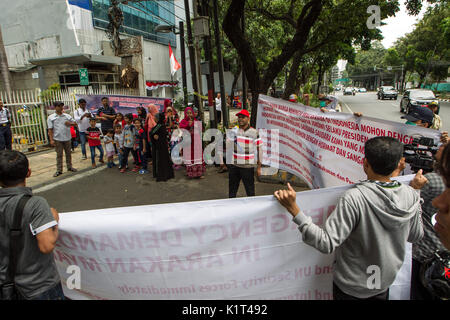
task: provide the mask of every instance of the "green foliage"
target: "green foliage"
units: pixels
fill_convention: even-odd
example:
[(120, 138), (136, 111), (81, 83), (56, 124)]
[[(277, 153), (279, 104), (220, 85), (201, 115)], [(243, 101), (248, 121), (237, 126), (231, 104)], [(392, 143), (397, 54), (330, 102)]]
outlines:
[(59, 83), (52, 83), (54, 84), (50, 85), (48, 89), (41, 92), (40, 95), (41, 100), (45, 103), (53, 100), (55, 94), (61, 91), (61, 88)]

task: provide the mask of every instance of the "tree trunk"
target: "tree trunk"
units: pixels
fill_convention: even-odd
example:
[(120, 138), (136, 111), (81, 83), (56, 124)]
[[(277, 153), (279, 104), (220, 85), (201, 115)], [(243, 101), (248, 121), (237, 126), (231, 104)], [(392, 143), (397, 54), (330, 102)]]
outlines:
[(4, 89), (9, 93), (11, 92), (12, 88), (12, 82), (11, 75), (9, 71), (6, 53), (3, 41), (1, 27), (0, 28), (0, 73), (1, 73), (4, 85)]
[(242, 66), (240, 63), (238, 66), (237, 72), (232, 75), (234, 76), (233, 80), (230, 95), (231, 106), (230, 105), (230, 109), (231, 107), (233, 103), (234, 97), (234, 93), (239, 77), (241, 73), (241, 70)]
[(291, 94), (297, 91), (297, 95), (300, 88), (296, 88), (299, 71), (299, 67), (301, 62), (302, 56), (301, 52), (297, 52), (294, 56), (294, 58), (292, 64), (287, 81), (285, 90), (282, 97), (283, 99), (287, 100)]
[(317, 96), (320, 92), (320, 89), (322, 81), (323, 75), (322, 71), (322, 67), (321, 65), (319, 66), (318, 79), (316, 93)]
[(280, 54), (271, 61), (263, 73), (259, 70), (256, 59), (248, 39), (245, 35), (240, 25), (237, 21), (241, 21), (244, 11), (246, 1), (240, 0), (232, 0), (223, 21), (223, 30), (237, 51), (244, 64), (245, 72), (249, 88), (254, 96), (252, 100), (251, 121), (252, 126), (256, 125), (258, 93), (266, 94), (274, 80), (286, 64), (297, 51), (302, 51), (306, 44), (311, 30), (316, 22), (322, 10), (323, 5), (321, 0), (312, 0), (305, 5), (302, 10), (297, 21), (296, 32), (292, 39), (288, 40), (283, 47)]

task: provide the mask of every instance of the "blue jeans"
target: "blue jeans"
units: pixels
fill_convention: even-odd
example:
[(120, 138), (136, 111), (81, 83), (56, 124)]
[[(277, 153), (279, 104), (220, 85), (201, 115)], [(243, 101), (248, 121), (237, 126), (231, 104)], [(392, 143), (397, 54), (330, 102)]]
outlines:
[(99, 146), (90, 146), (91, 160), (93, 165), (94, 163), (95, 165), (95, 149), (97, 148), (100, 152), (100, 160), (103, 160), (104, 153), (102, 145), (97, 145)]
[(87, 141), (85, 132), (79, 132), (81, 144), (81, 147), (83, 156), (86, 156), (86, 143)]
[[(61, 283), (58, 283), (56, 286), (29, 300), (65, 300), (65, 298)], [(21, 300), (25, 300), (25, 298), (21, 296), (18, 298)]]

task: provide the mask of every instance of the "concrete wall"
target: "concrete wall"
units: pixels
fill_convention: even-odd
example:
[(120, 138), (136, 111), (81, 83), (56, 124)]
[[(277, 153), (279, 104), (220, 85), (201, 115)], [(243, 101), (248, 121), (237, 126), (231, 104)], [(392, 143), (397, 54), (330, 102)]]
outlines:
[(0, 1), (0, 23), (2, 28), (3, 38), (7, 52), (9, 46), (17, 44), (30, 43), (34, 43), (39, 39), (56, 39), (42, 41), (41, 46), (37, 45), (37, 57), (45, 53), (46, 57), (62, 55), (73, 55), (81, 52), (81, 48), (77, 46), (74, 33), (68, 26), (69, 18), (66, 2), (61, 0), (41, 0), (37, 1), (23, 0), (16, 0), (14, 1)]

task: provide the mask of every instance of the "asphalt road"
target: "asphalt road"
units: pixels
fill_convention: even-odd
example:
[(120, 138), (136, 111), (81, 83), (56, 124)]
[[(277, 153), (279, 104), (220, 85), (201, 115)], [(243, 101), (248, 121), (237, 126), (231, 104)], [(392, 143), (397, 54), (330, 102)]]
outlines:
[[(353, 112), (360, 112), (367, 116), (404, 123), (407, 121), (400, 116), (405, 115), (400, 112), (400, 95), (397, 100), (378, 100), (377, 97), (376, 92), (367, 92), (365, 93), (358, 93), (354, 96), (347, 95), (345, 96), (340, 93), (336, 95), (340, 101), (344, 102), (342, 112), (351, 112), (346, 108), (345, 104), (347, 104)], [(441, 101), (440, 106), (440, 112), (439, 114), (443, 123), (442, 131), (446, 131), (450, 132), (450, 103)]]
[[(47, 191), (35, 194), (47, 199), (50, 205), (60, 212), (66, 212), (130, 206), (182, 202), (221, 199), (228, 198), (228, 173), (217, 174), (218, 168), (209, 165), (204, 179), (187, 179), (184, 168), (175, 172), (175, 178), (165, 182), (157, 182), (153, 179), (151, 174), (140, 175), (132, 172), (120, 173), (117, 168), (105, 169), (92, 175), (83, 177), (83, 173), (79, 174), (82, 178), (59, 186)], [(255, 177), (256, 196), (271, 195), (277, 190), (285, 187), (278, 183), (266, 183), (258, 182)], [(246, 196), (242, 181), (238, 191), (238, 197)], [(301, 192), (301, 187), (295, 189)]]

